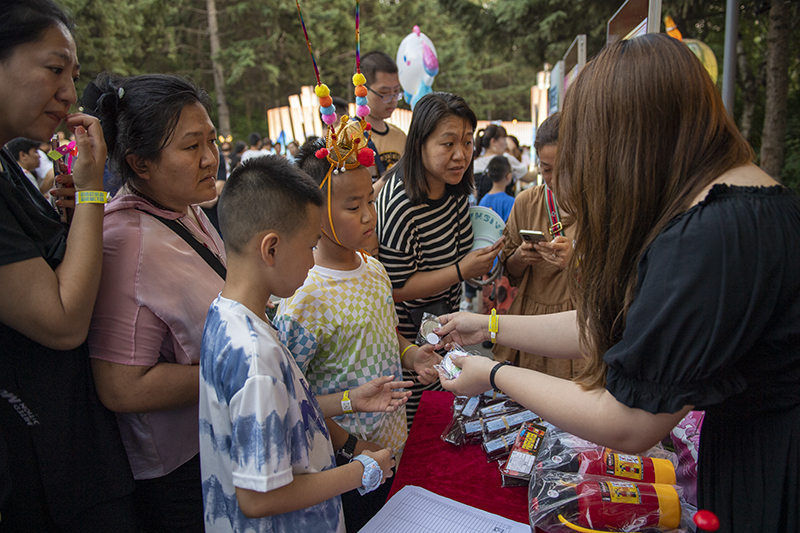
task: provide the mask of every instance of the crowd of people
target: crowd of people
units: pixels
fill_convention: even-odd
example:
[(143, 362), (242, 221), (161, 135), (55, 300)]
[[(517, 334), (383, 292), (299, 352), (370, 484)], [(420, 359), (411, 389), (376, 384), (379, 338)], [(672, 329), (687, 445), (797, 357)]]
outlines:
[[(513, 184), (534, 181), (517, 142), (497, 125), (476, 132), (477, 118), (464, 97), (437, 91), (417, 101), (407, 135), (387, 121), (403, 96), (395, 62), (382, 51), (362, 56), (370, 115), (333, 124), (327, 135), (282, 147), (254, 133), (244, 142), (218, 144), (205, 91), (179, 76), (155, 74), (124, 77), (103, 73), (90, 83), (80, 100), (83, 112), (72, 114), (80, 68), (71, 21), (53, 0), (13, 0), (0, 6), (0, 250), (0, 531), (358, 531), (384, 504), (422, 391), (441, 387), (466, 396), (499, 389), (558, 427), (623, 452), (640, 452), (664, 438), (690, 410), (705, 410), (698, 470), (698, 505), (717, 514), (725, 531), (798, 531), (800, 522), (800, 199), (760, 170), (703, 67), (685, 45), (667, 36), (652, 35), (612, 44), (597, 55), (570, 86), (562, 112), (549, 117), (538, 130), (534, 146), (543, 183), (521, 190)], [(489, 273), (496, 260), (518, 292), (506, 313), (496, 320), (461, 310), (464, 282)], [(494, 345), (494, 357), (461, 357), (459, 378), (447, 380), (433, 368), (450, 342)], [(493, 208), (507, 222), (501, 239), (474, 251), (470, 205)], [(77, 158), (50, 163), (49, 140), (59, 127), (76, 142)], [(441, 343), (416, 345), (423, 314), (439, 316)]]

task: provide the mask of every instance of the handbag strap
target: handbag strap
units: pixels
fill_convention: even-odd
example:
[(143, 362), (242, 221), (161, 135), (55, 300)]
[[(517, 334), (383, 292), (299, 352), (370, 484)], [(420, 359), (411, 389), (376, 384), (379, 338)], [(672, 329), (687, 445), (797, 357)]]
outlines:
[(557, 204), (552, 190), (545, 184), (546, 200), (549, 213), (550, 224), (549, 231), (551, 237), (562, 236), (563, 228)]
[(377, 173), (377, 178), (380, 179), (386, 171), (385, 166), (383, 162), (380, 158), (378, 150), (372, 139), (370, 134), (367, 145), (369, 148), (375, 152), (375, 156), (374, 161), (376, 167)]
[(199, 241), (181, 224), (177, 220), (169, 219), (160, 216), (140, 209), (140, 211), (149, 215), (157, 219), (174, 232), (190, 245), (221, 278), (225, 281), (227, 271), (220, 259), (205, 245)]

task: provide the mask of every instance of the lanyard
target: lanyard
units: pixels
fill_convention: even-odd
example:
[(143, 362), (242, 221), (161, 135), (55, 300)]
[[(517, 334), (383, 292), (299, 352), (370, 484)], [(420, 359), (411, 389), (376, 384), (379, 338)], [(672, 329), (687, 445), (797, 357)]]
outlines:
[(557, 204), (553, 193), (549, 187), (545, 185), (546, 198), (549, 214), (550, 223), (549, 232), (551, 237), (562, 236), (563, 234), (563, 225), (559, 213)]

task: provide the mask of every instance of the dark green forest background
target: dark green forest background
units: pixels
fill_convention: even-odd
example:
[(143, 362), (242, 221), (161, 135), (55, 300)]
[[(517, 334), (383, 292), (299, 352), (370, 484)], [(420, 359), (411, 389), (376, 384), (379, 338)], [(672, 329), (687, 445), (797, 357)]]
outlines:
[[(241, 140), (252, 130), (267, 132), (266, 110), (287, 104), (287, 97), (316, 82), (293, 0), (59, 0), (73, 13), (82, 71), (79, 91), (99, 72), (108, 71), (124, 75), (159, 72), (185, 75), (206, 89), (215, 101), (214, 62), (222, 77), (217, 81), (229, 109), (231, 134)], [(454, 92), (466, 98), (481, 119), (530, 120), (530, 88), (545, 63), (555, 64), (577, 34), (586, 33), (590, 57), (604, 46), (607, 19), (622, 5), (620, 0), (361, 0), (362, 53), (381, 49), (394, 58), (398, 45), (416, 24), (435, 42), (441, 67), (433, 89)], [(776, 125), (765, 121), (769, 73), (768, 59), (771, 1), (741, 1), (735, 116), (738, 124), (759, 155), (764, 134)], [(351, 77), (355, 61), (354, 0), (304, 0), (301, 5), (321, 74), (333, 93), (352, 99)], [(782, 25), (788, 53), (785, 128), (780, 178), (800, 191), (800, 0), (788, 0), (779, 5), (782, 15), (772, 26)], [(722, 70), (725, 17), (725, 0), (662, 0), (662, 14), (673, 16), (684, 37), (700, 39), (712, 47)], [(209, 10), (216, 11), (218, 52), (211, 54), (213, 32), (209, 31)], [(217, 121), (219, 109), (215, 106), (212, 114)]]

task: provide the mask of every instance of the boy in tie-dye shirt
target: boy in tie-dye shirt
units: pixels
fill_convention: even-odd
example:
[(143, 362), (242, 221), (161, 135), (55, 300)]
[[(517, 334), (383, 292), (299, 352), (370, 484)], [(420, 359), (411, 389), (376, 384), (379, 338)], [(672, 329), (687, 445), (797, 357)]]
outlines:
[[(393, 450), (366, 451), (350, 463), (337, 468), (325, 417), (343, 414), (343, 393), (315, 397), (290, 353), (280, 341), (264, 310), (271, 294), (284, 297), (292, 294), (302, 283), (313, 262), (312, 251), (319, 237), (321, 194), (307, 176), (280, 157), (257, 158), (236, 168), (228, 181), (219, 203), (219, 215), (229, 261), (225, 288), (209, 309), (203, 336), (200, 366), (200, 451), (206, 532), (344, 532), (340, 494), (353, 489), (373, 490), (391, 474)], [(349, 391), (350, 407), (357, 411), (395, 411), (407, 401), (407, 393), (395, 389), (411, 385), (386, 376)]]

